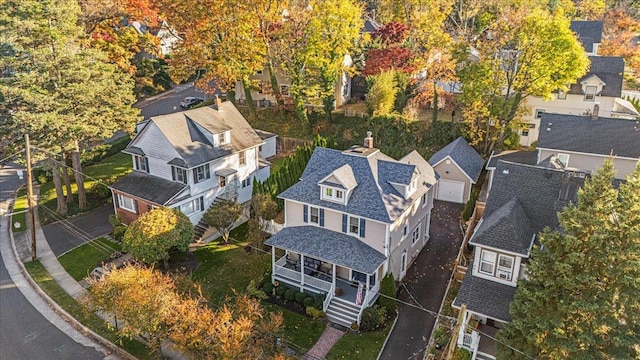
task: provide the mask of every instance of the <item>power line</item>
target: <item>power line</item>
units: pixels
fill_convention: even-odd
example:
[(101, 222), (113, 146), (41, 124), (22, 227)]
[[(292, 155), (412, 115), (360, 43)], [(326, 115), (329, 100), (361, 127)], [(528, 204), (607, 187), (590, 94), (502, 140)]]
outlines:
[(24, 149), (22, 149), (2, 159), (0, 159), (0, 163), (1, 163), (11, 158), (12, 157), (17, 155), (20, 154), (26, 150)]
[[(50, 158), (48, 159), (60, 165), (73, 171), (73, 172), (81, 174), (81, 175), (94, 181), (99, 184), (111, 189), (111, 187), (103, 182), (102, 180), (91, 176), (84, 173), (75, 169), (72, 167), (54, 158)], [(48, 154), (56, 156), (60, 156), (60, 154), (56, 154), (47, 150), (38, 148), (34, 146), (31, 147), (35, 149), (36, 150), (41, 151)]]

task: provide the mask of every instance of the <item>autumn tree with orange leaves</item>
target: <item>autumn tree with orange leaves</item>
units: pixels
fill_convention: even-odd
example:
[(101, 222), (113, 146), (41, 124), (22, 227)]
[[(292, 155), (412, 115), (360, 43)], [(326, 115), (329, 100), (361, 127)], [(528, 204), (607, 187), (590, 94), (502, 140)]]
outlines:
[(228, 300), (217, 309), (211, 309), (197, 287), (195, 292), (184, 293), (177, 284), (177, 279), (148, 267), (129, 265), (121, 269), (109, 269), (102, 278), (90, 280), (91, 286), (82, 302), (92, 311), (103, 311), (114, 315), (122, 321), (117, 330), (119, 334), (131, 338), (143, 335), (151, 348), (159, 349), (162, 341), (166, 339), (174, 343), (180, 350), (197, 358), (216, 359), (284, 359), (283, 355), (276, 352), (272, 335), (282, 326), (282, 315), (278, 313), (267, 313), (257, 300), (244, 295)]
[(608, 11), (604, 21), (604, 34), (602, 42), (598, 49), (599, 55), (618, 56), (623, 57), (625, 61), (627, 86), (640, 89), (640, 84), (637, 79), (640, 75), (640, 44), (632, 40), (640, 33), (640, 22), (629, 15), (626, 9), (619, 7)]

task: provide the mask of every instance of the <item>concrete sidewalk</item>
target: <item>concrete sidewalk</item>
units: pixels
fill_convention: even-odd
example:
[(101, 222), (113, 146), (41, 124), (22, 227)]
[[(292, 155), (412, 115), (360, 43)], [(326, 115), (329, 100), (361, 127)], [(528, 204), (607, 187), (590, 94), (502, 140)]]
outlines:
[[(46, 294), (30, 276), (23, 264), (25, 255), (27, 260), (31, 260), (31, 243), (28, 235), (31, 224), (28, 215), (26, 219), (28, 223), (27, 230), (14, 237), (9, 225), (11, 252), (13, 256), (7, 255), (8, 251), (2, 251), (3, 260), (10, 271), (12, 280), (17, 284), (28, 284), (27, 288), (21, 285), (20, 289), (28, 300), (53, 324), (75, 341), (83, 345), (92, 347), (106, 355), (105, 359), (136, 359), (133, 356), (77, 321)], [(36, 241), (36, 254), (39, 261), (60, 287), (75, 300), (87, 292), (84, 288), (66, 272), (51, 249), (39, 223), (36, 209), (35, 237)], [(38, 196), (39, 188), (34, 187), (34, 195)]]

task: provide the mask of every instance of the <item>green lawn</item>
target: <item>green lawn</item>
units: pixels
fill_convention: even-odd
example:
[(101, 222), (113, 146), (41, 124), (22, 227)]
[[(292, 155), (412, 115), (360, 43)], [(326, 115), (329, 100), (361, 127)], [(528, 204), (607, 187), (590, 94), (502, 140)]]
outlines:
[(160, 359), (157, 353), (153, 352), (143, 344), (137, 341), (119, 337), (116, 333), (108, 328), (104, 321), (94, 314), (88, 312), (75, 300), (64, 291), (53, 279), (39, 261), (24, 264), (33, 279), (38, 283), (39, 287), (49, 295), (53, 300), (70, 314), (74, 318), (97, 333), (121, 347), (131, 354), (140, 359)]
[(90, 273), (94, 268), (98, 266), (99, 262), (105, 259), (114, 251), (121, 251), (121, 245), (105, 239), (104, 238), (100, 238), (84, 244), (66, 253), (59, 257), (59, 261), (65, 269), (75, 280), (80, 281)]
[(291, 344), (306, 351), (310, 349), (315, 344), (322, 334), (326, 326), (326, 322), (313, 319), (290, 311), (268, 302), (263, 301), (263, 306), (270, 312), (282, 312), (283, 316), (283, 326), (279, 334), (284, 339)]
[(252, 279), (260, 280), (265, 272), (269, 270), (271, 262), (271, 256), (267, 254), (254, 255), (253, 252), (246, 254), (243, 244), (231, 243), (227, 245), (218, 245), (212, 243), (193, 252), (199, 262), (199, 266), (191, 277), (201, 284), (203, 292), (210, 300), (211, 304), (215, 307), (223, 302), (225, 298), (243, 290)]
[[(11, 220), (13, 232), (20, 232), (26, 230), (26, 212), (16, 214), (12, 216)], [(13, 210), (14, 214), (16, 212), (23, 211), (27, 209), (27, 203), (26, 188), (22, 188), (18, 193), (14, 205)], [(15, 225), (17, 223), (21, 224), (18, 229)]]
[(356, 333), (349, 331), (339, 340), (329, 352), (326, 357), (327, 360), (340, 359), (348, 359), (353, 360), (360, 359), (365, 360), (376, 359), (391, 328), (391, 321), (382, 329), (374, 332)]
[[(106, 186), (97, 183), (97, 179), (103, 181), (115, 178), (119, 178), (132, 171), (131, 155), (119, 153), (105, 158), (98, 163), (83, 168), (83, 172), (87, 175), (84, 182), (85, 188), (89, 193), (93, 186)], [(40, 201), (43, 205), (52, 210), (56, 210), (56, 195), (54, 186), (52, 181), (40, 185)], [(47, 210), (39, 211), (40, 220), (43, 226), (56, 220), (52, 216)], [(68, 214), (70, 216), (80, 212), (77, 205), (77, 199), (73, 202), (68, 204), (69, 209)], [(89, 199), (89, 206), (85, 211), (104, 205), (104, 200), (93, 200)], [(77, 185), (72, 181), (72, 193), (77, 193)], [(108, 191), (106, 187), (102, 190)]]

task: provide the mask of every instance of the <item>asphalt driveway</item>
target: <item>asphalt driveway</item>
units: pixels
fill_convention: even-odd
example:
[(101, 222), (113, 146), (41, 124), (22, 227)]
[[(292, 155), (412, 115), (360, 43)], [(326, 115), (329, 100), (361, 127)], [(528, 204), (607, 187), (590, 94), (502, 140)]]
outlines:
[[(464, 205), (435, 201), (432, 212), (430, 230), (431, 238), (416, 260), (408, 270), (403, 282), (404, 286), (400, 286), (399, 298), (405, 302), (420, 306), (437, 313), (443, 300), (452, 271), (454, 261), (462, 241), (463, 236), (459, 224), (459, 217)], [(434, 316), (422, 310), (406, 305), (400, 304), (398, 320), (379, 359), (422, 359), (435, 322)]]
[(48, 243), (56, 257), (88, 241), (110, 233), (112, 228), (108, 221), (109, 214), (113, 214), (113, 206), (107, 205), (72, 218), (47, 225), (42, 228)]

